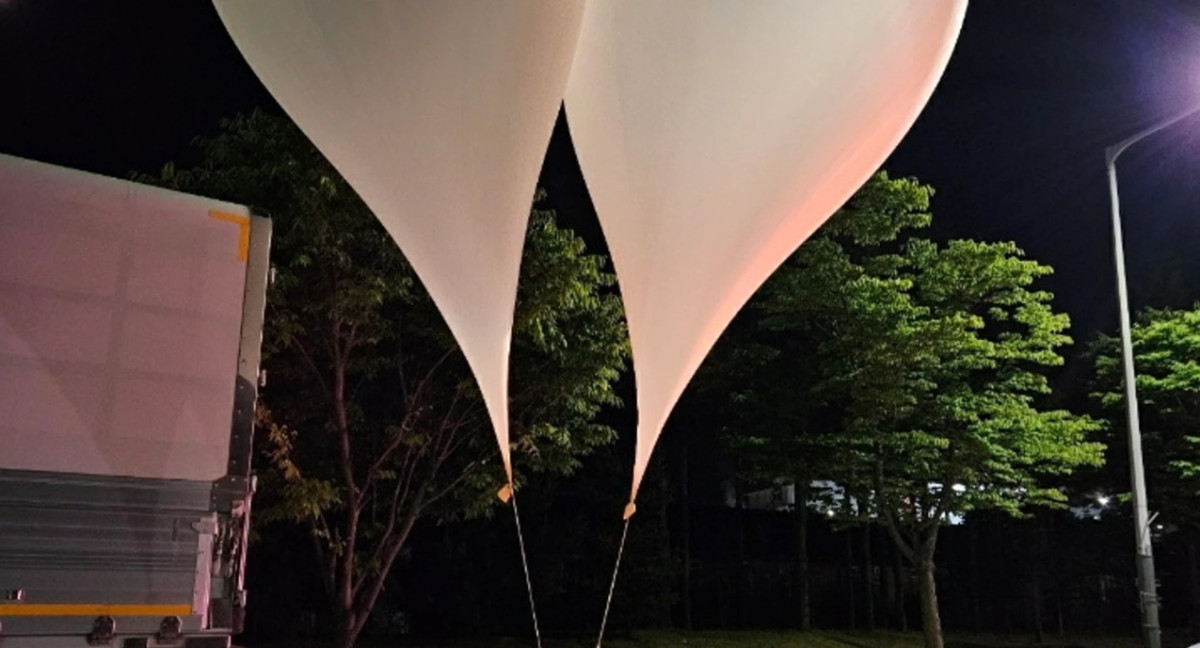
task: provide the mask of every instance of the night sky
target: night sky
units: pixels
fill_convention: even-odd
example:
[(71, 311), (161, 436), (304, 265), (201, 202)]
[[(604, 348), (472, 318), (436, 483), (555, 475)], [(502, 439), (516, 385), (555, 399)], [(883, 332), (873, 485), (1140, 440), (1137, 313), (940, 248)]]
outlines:
[[(1014, 240), (1034, 258), (1058, 270), (1048, 285), (1075, 321), (1075, 338), (1085, 342), (1098, 330), (1112, 329), (1116, 322), (1104, 148), (1149, 123), (1200, 102), (1200, 3), (1195, 0), (974, 0), (948, 70), (926, 111), (885, 167), (894, 175), (914, 175), (935, 187), (935, 236)], [(203, 0), (0, 0), (0, 152), (115, 176), (155, 169), (170, 159), (186, 164), (189, 144), (195, 136), (215, 134), (218, 119), (259, 106), (277, 110), (224, 31), (211, 5)], [(1133, 305), (1189, 305), (1200, 293), (1200, 120), (1192, 118), (1128, 151), (1120, 162), (1122, 202)], [(541, 177), (554, 205), (586, 225), (591, 210), (564, 126), (560, 121)]]

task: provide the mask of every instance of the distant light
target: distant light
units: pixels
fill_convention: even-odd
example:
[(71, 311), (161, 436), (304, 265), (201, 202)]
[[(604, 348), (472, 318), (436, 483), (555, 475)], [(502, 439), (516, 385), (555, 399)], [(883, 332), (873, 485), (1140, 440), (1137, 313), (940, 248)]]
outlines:
[(1096, 501), (1102, 506), (1107, 506), (1110, 501), (1110, 497), (1106, 496), (1099, 496)]
[(835, 515), (835, 511), (832, 509), (827, 509), (827, 513), (826, 511), (828, 517), (832, 517)]

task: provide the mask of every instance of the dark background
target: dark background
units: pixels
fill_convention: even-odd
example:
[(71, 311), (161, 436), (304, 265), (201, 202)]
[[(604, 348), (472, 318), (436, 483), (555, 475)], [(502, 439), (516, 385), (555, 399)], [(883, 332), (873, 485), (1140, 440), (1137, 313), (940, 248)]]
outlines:
[[(923, 115), (885, 166), (893, 175), (912, 175), (936, 187), (934, 236), (1016, 241), (1032, 257), (1057, 269), (1047, 285), (1075, 322), (1073, 359), (1057, 377), (1059, 390), (1076, 397), (1085, 392), (1086, 366), (1077, 356), (1097, 333), (1115, 328), (1116, 309), (1104, 148), (1154, 121), (1200, 103), (1200, 3), (1193, 0), (974, 0), (948, 70)], [(257, 107), (279, 110), (243, 61), (209, 3), (203, 0), (0, 0), (0, 152), (114, 176), (156, 169), (169, 160), (187, 166), (192, 138), (216, 133), (218, 119)], [(1075, 629), (1110, 630), (1136, 627), (1129, 600), (1132, 560), (1126, 522), (1118, 518), (1084, 528), (1089, 521), (980, 522), (974, 530), (948, 529), (939, 560), (952, 584), (943, 591), (947, 627), (1031, 628), (1033, 616), (1057, 619)], [(693, 530), (695, 616), (709, 626), (786, 625), (791, 608), (788, 515), (752, 512), (750, 520), (717, 505), (722, 470), (698, 437), (692, 449), (696, 509), (683, 516), (676, 493), (683, 433), (695, 417), (685, 400), (664, 443), (642, 505), (644, 547), (676, 546), (682, 524)], [(1186, 306), (1200, 295), (1200, 117), (1193, 117), (1132, 149), (1121, 158), (1121, 187), (1132, 305)], [(433, 629), (525, 631), (502, 626), (504, 617), (523, 623), (523, 587), (508, 550), (512, 531), (493, 520), (425, 531), (386, 610), (408, 610)], [(542, 556), (540, 592), (551, 592), (544, 617), (564, 631), (593, 625), (609, 562), (618, 528), (578, 515), (580, 490), (604, 485), (584, 478), (529, 511), (529, 528), (561, 530), (556, 539), (534, 538), (530, 552)], [(250, 626), (266, 640), (282, 626), (298, 633), (322, 623), (307, 580), (303, 542), (278, 533), (255, 550), (257, 608)], [(864, 602), (851, 602), (864, 553), (853, 529), (818, 527), (812, 541), (817, 580), (815, 617), (819, 625), (847, 625)], [(661, 574), (676, 568), (672, 554), (659, 556), (635, 549), (615, 612), (618, 624), (657, 623), (679, 611)], [(554, 207), (598, 246), (603, 243), (561, 118), (548, 151), (541, 181)], [(619, 510), (629, 448), (617, 447), (590, 462), (594, 470), (612, 470), (613, 511)], [(1051, 604), (1031, 617), (1030, 578), (1041, 578)], [(1173, 550), (1165, 547), (1160, 570), (1171, 599)], [(872, 539), (880, 565), (890, 560), (886, 541)], [(660, 608), (638, 607), (639, 595), (661, 602)], [(1166, 619), (1178, 623), (1182, 610), (1167, 606)], [(554, 553), (563, 544), (576, 543), (574, 555)], [(1088, 555), (1071, 552), (1087, 536)], [(756, 591), (753, 602), (730, 593)], [(510, 593), (502, 605), (487, 593)]]
[[(961, 38), (944, 77), (923, 115), (884, 167), (895, 175), (914, 175), (938, 189), (935, 206), (937, 236), (1014, 240), (1033, 257), (1058, 270), (1050, 285), (1074, 319), (1079, 340), (1115, 325), (1107, 192), (1102, 149), (1147, 124), (1200, 102), (1200, 4), (1191, 0), (977, 0), (970, 4)], [(204, 0), (87, 2), (82, 0), (0, 0), (0, 152), (115, 176), (155, 169), (170, 160), (186, 162), (191, 139), (215, 132), (218, 119), (258, 107), (278, 109), (237, 52), (210, 4)], [(1200, 270), (1200, 215), (1195, 211), (1200, 202), (1200, 118), (1193, 118), (1139, 145), (1122, 158), (1122, 198), (1133, 305), (1190, 302)], [(561, 122), (548, 152), (542, 180), (555, 204), (572, 218), (588, 220), (591, 210)]]

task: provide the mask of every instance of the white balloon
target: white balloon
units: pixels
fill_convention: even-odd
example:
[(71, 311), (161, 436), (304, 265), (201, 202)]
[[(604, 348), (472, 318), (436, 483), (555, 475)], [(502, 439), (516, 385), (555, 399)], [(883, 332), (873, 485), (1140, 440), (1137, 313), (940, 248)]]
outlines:
[(654, 446), (674, 404), (724, 328), (762, 282), (877, 169), (915, 120), (947, 63), (965, 11), (966, 0), (755, 0), (663, 0), (647, 1), (589, 0), (566, 96), (567, 115), (573, 141), (615, 265), (631, 334), (639, 419), (631, 503), (634, 499)]
[(567, 80), (581, 22), (583, 0), (476, 2), (393, 0), (215, 0), (216, 7), (234, 41), (260, 79), (297, 124), (362, 197), (402, 249), (439, 308), (471, 366), (486, 401), (510, 482), (512, 474), (509, 454), (507, 392), (509, 348), (521, 252), (534, 188)]

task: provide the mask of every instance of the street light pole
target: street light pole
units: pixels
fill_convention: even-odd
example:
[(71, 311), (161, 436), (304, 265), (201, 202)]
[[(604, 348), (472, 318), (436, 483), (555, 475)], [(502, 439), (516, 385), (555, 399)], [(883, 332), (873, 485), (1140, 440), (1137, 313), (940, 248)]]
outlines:
[(1128, 423), (1128, 439), (1135, 522), (1138, 582), (1140, 593), (1144, 641), (1146, 648), (1161, 648), (1161, 630), (1159, 622), (1159, 611), (1142, 452), (1128, 296), (1125, 267), (1124, 250), (1117, 185), (1116, 160), (1129, 146), (1200, 111), (1200, 106), (1196, 106), (1139, 132), (1117, 144), (1106, 149), (1106, 162), (1111, 204), (1115, 263), (1119, 303), (1120, 329)]

